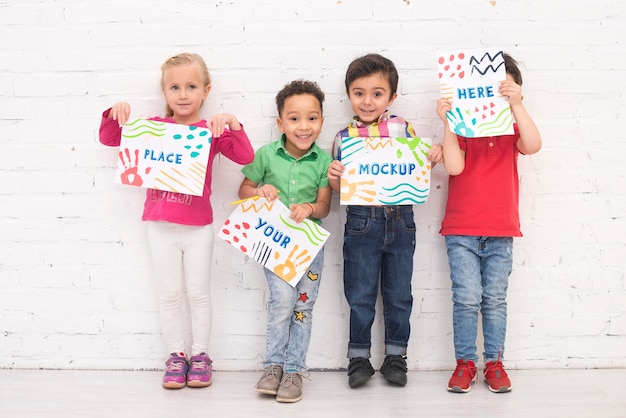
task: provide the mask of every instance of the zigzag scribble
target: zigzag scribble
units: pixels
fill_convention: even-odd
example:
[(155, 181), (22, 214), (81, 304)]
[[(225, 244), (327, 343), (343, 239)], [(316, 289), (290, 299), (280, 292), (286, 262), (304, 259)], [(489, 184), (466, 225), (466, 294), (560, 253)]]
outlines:
[(269, 211), (271, 211), (273, 207), (273, 203), (266, 203), (268, 202), (263, 203), (260, 207), (257, 207), (254, 201), (247, 207), (246, 206), (247, 201), (245, 201), (241, 203), (242, 212), (246, 212), (250, 210), (252, 210), (256, 213), (262, 211), (264, 207), (265, 208)]
[(504, 56), (503, 51), (500, 51), (492, 57), (490, 53), (487, 52), (478, 60), (475, 55), (470, 58), (469, 65), (471, 65), (475, 62), (477, 64), (481, 64), (485, 57), (488, 57), (490, 62), (493, 62), (499, 56), (501, 56), (504, 61)]
[(370, 149), (375, 150), (378, 148), (384, 148), (388, 146), (392, 146), (393, 148), (393, 143), (391, 139), (392, 138), (388, 138), (376, 137), (377, 141), (375, 141), (373, 137), (369, 137), (365, 138), (366, 148), (366, 149)]
[[(472, 56), (469, 61), (469, 65), (472, 67), (471, 74), (473, 74), (475, 69), (479, 74), (484, 75), (490, 70), (495, 73), (504, 63), (504, 55), (502, 51), (500, 51), (493, 56), (487, 51), (480, 59), (480, 60), (475, 57), (477, 56)], [(478, 65), (483, 63), (486, 57), (490, 60), (488, 61), (492, 63), (499, 57), (501, 57), (502, 61), (498, 66), (494, 68), (491, 64), (484, 68), (484, 71), (481, 71)]]

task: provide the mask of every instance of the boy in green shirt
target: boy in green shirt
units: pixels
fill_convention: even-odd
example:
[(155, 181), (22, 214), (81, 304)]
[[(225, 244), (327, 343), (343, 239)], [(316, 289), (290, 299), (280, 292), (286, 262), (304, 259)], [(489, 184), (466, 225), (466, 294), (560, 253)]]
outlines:
[[(275, 97), (279, 115), (277, 125), (283, 134), (279, 140), (261, 147), (256, 153), (254, 161), (241, 170), (245, 176), (239, 190), (239, 197), (243, 199), (258, 196), (273, 200), (278, 197), (291, 210), (290, 217), (299, 223), (307, 217), (318, 223), (329, 214), (331, 198), (327, 172), (332, 157), (315, 143), (323, 125), (322, 106), (324, 95), (315, 82), (295, 80), (285, 86)], [(305, 361), (311, 334), (312, 322), (312, 309), (317, 297), (323, 264), (323, 248), (314, 259), (307, 272), (294, 287), (265, 267), (265, 272), (270, 292), (268, 311), (266, 343), (266, 355), (263, 363), (265, 371), (255, 387), (258, 392), (275, 396), (278, 402), (298, 402), (302, 397), (302, 374), (306, 374), (307, 368)]]

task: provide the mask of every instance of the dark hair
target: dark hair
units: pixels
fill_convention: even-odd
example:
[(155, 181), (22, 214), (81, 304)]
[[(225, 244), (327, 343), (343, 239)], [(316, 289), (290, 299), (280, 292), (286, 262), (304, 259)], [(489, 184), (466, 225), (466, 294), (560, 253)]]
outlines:
[(324, 100), (324, 95), (317, 83), (301, 79), (297, 79), (287, 84), (276, 94), (276, 103), (279, 116), (281, 116), (285, 103), (286, 99), (292, 96), (304, 94), (309, 94), (315, 97), (319, 101), (320, 107), (323, 110), (322, 104)]
[(346, 92), (349, 94), (349, 87), (355, 80), (375, 74), (380, 73), (386, 78), (389, 83), (391, 89), (390, 98), (396, 93), (397, 89), (399, 76), (396, 68), (392, 61), (379, 54), (372, 53), (365, 55), (354, 60), (349, 66), (346, 72), (345, 81)]
[(506, 71), (508, 73), (512, 76), (516, 84), (522, 86), (522, 76), (520, 71), (518, 65), (517, 61), (508, 54), (504, 53), (504, 59)]

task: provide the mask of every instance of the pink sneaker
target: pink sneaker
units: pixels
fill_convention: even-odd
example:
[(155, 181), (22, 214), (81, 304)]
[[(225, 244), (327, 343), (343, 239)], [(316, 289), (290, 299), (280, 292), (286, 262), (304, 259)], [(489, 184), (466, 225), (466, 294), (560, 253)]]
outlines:
[(212, 360), (204, 352), (190, 358), (189, 369), (187, 376), (187, 385), (194, 388), (211, 386), (212, 380)]
[(188, 364), (187, 359), (184, 353), (171, 353), (169, 358), (166, 362), (166, 370), (164, 375), (162, 384), (164, 388), (173, 389), (179, 389), (185, 386), (187, 378)]

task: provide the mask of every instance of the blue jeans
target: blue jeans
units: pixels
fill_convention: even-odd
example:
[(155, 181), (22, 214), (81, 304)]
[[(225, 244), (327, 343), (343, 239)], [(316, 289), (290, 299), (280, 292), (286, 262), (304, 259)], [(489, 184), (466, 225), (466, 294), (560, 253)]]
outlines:
[(268, 311), (266, 341), (266, 355), (262, 366), (279, 365), (285, 370), (300, 372), (307, 372), (306, 359), (312, 328), (312, 310), (317, 297), (324, 261), (324, 250), (323, 247), (314, 259), (308, 270), (294, 287), (266, 268), (265, 271), (270, 293), (268, 304)]
[(375, 316), (375, 308), (379, 286), (381, 290), (384, 314), (385, 344), (385, 355), (405, 355), (410, 332), (410, 318), (413, 300), (411, 285), (416, 229), (411, 205), (402, 206), (348, 206), (344, 235), (344, 293), (350, 308), (350, 335), (348, 347), (348, 357), (370, 357), (371, 341), (371, 329)]
[(512, 257), (513, 237), (493, 237), (459, 236), (452, 235), (445, 237), (450, 268), (452, 285), (454, 346), (456, 359), (478, 360), (476, 345), (478, 314), (481, 313), (484, 342), (483, 358), (485, 362), (494, 361), (503, 356), (507, 319), (507, 306), (506, 297), (509, 276), (512, 270)]

